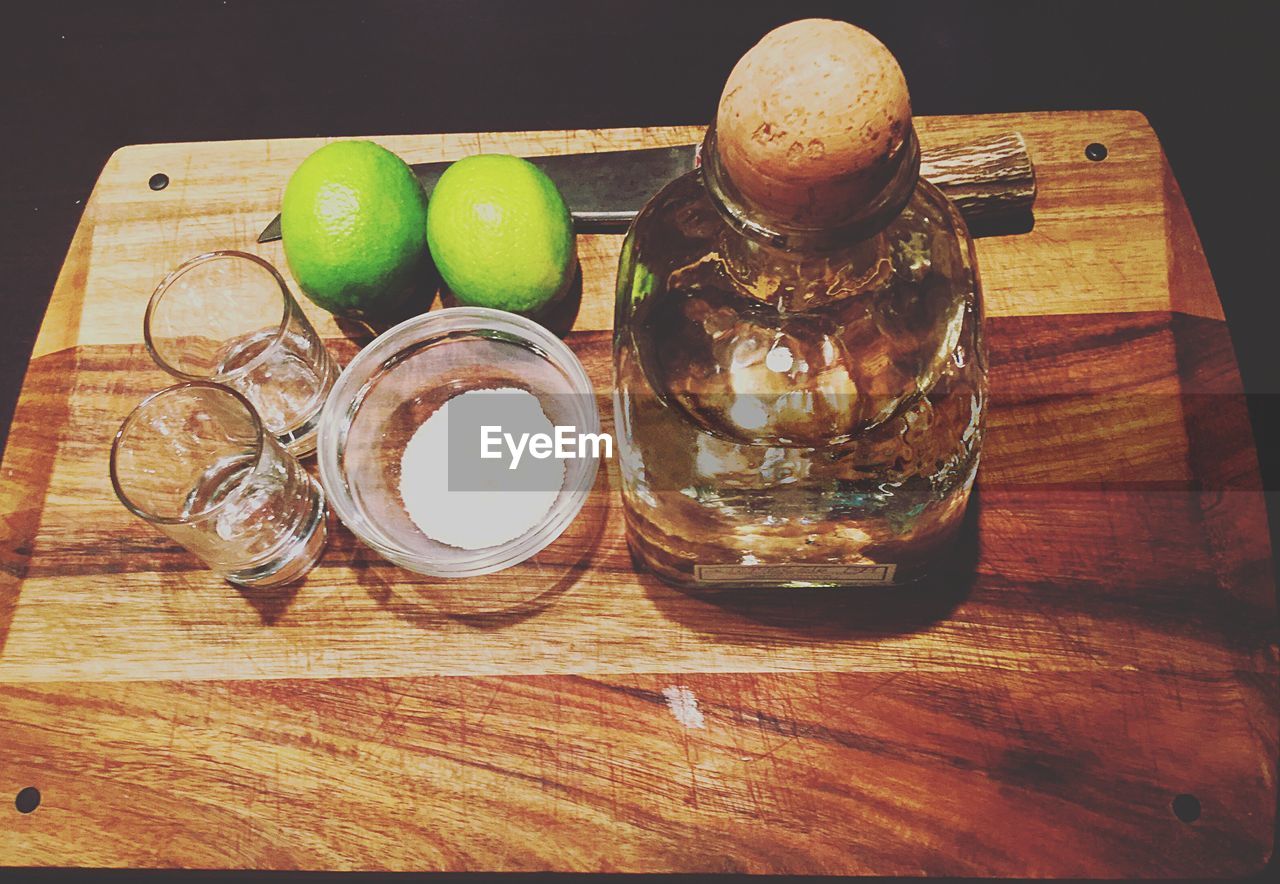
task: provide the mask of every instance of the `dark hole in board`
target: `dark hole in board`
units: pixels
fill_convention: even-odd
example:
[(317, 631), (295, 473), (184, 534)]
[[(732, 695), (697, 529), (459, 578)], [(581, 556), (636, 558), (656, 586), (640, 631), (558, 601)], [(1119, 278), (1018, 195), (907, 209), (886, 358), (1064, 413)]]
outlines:
[(1185, 823), (1191, 823), (1197, 820), (1201, 814), (1201, 804), (1195, 796), (1190, 794), (1179, 794), (1173, 799), (1172, 808), (1178, 819)]
[(159, 191), (165, 189), (169, 183), (169, 177), (163, 173), (156, 173), (149, 179), (148, 186), (154, 191)]
[(1089, 144), (1085, 149), (1085, 154), (1088, 159), (1092, 161), (1103, 161), (1108, 155), (1108, 148), (1103, 144), (1095, 142)]
[(39, 790), (34, 787), (27, 787), (19, 791), (15, 800), (15, 807), (20, 813), (27, 814), (32, 812), (39, 806), (41, 799)]

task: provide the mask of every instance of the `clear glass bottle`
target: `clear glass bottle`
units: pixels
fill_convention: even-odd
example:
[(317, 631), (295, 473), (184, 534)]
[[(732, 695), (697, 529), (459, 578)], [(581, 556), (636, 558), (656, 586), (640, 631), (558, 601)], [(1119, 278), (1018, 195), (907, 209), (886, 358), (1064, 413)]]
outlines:
[[(628, 539), (634, 558), (669, 582), (684, 586), (835, 586), (908, 583), (924, 577), (958, 532), (977, 469), (986, 392), (981, 292), (970, 238), (959, 212), (938, 189), (918, 176), (919, 148), (908, 118), (862, 180), (859, 203), (840, 213), (803, 210), (800, 224), (788, 202), (749, 197), (729, 170), (713, 124), (704, 141), (701, 167), (666, 186), (637, 217), (625, 241), (619, 268), (614, 343), (616, 429)], [(726, 120), (723, 98), (718, 123)]]

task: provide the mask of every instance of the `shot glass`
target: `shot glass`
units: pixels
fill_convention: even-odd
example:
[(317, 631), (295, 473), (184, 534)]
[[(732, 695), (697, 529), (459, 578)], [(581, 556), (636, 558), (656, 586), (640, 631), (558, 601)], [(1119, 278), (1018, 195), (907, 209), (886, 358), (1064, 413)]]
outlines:
[(327, 540), (326, 505), (322, 488), (265, 428), (253, 406), (238, 392), (213, 382), (186, 382), (163, 389), (142, 401), (124, 421), (114, 439), (109, 469), (115, 492), (125, 506), (200, 558), (207, 566), (233, 583), (254, 587), (278, 586), (302, 577), (317, 561)]
[(237, 251), (216, 251), (194, 257), (169, 274), (159, 285), (149, 300), (144, 322), (144, 339), (155, 364), (182, 381), (212, 380), (234, 388), (253, 403), (269, 432), (294, 455), (303, 456), (314, 450), (319, 413), (339, 371), (336, 365), (274, 266), (257, 256)]

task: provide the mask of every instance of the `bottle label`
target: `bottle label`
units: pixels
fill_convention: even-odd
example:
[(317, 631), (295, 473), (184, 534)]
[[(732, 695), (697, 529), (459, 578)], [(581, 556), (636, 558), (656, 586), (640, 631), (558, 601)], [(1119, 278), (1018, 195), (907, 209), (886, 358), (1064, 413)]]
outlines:
[(892, 585), (897, 565), (890, 564), (697, 564), (694, 574), (696, 581), (708, 584), (736, 584), (740, 585), (792, 583), (838, 583), (844, 585)]

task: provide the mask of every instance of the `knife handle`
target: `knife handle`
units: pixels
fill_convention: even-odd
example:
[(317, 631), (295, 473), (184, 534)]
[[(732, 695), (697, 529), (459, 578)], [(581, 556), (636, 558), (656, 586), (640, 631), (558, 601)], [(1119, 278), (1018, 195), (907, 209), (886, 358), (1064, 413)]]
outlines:
[(1036, 173), (1021, 133), (1012, 132), (960, 145), (922, 146), (920, 174), (944, 192), (955, 204), (970, 225), (987, 229), (1009, 221), (1028, 220), (1036, 195)]

